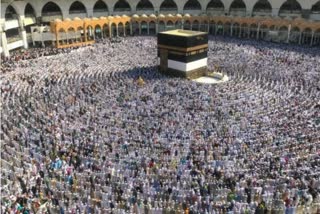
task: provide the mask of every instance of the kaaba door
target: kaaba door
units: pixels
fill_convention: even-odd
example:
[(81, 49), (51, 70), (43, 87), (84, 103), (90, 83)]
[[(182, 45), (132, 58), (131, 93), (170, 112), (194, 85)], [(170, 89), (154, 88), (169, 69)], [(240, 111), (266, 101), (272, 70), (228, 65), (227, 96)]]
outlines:
[(161, 72), (166, 72), (168, 67), (168, 50), (164, 49), (160, 49), (160, 68)]

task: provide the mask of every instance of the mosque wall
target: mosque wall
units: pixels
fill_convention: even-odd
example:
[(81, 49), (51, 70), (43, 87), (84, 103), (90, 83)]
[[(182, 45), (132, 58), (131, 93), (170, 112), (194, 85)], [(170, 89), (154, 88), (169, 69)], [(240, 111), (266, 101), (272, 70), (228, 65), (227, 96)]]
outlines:
[[(208, 15), (213, 17), (217, 16), (236, 17), (268, 17), (290, 19), (295, 19), (300, 18), (313, 21), (320, 21), (320, 0), (75, 0), (66, 0), (62, 1), (58, 0), (30, 0), (16, 1), (2, 0), (1, 5), (0, 30), (3, 53), (7, 56), (9, 52), (7, 43), (10, 43), (10, 37), (19, 37), (22, 41), (21, 47), (27, 48), (28, 44), (32, 42), (31, 37), (31, 27), (36, 25), (47, 24), (51, 21), (58, 19), (65, 20), (65, 19), (101, 17), (124, 15), (130, 16), (137, 15), (140, 17), (145, 14), (149, 17), (154, 16), (161, 21), (161, 16), (166, 16), (170, 15), (176, 17), (180, 14), (182, 15), (189, 14), (192, 16)], [(17, 29), (12, 33), (9, 29)]]

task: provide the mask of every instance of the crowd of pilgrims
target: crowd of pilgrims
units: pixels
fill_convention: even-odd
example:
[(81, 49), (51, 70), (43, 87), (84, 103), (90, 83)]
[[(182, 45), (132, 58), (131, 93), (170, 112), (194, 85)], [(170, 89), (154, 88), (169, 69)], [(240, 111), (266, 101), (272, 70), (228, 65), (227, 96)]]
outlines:
[(40, 57), (56, 55), (65, 53), (66, 54), (73, 50), (75, 50), (79, 48), (80, 47), (73, 47), (64, 49), (49, 47), (44, 47), (42, 48), (36, 47), (28, 50), (22, 49), (21, 49), (10, 53), (10, 56), (6, 57), (2, 55), (1, 56), (1, 63), (0, 65), (1, 73), (5, 73), (9, 72), (14, 71), (16, 65), (18, 61), (36, 59)]
[(167, 213), (280, 213), (292, 214), (299, 213), (315, 214), (320, 212), (320, 63), (319, 50), (315, 49), (262, 42), (213, 37), (209, 39), (208, 64), (209, 70), (222, 69), (231, 79), (227, 82), (213, 85), (196, 83), (191, 80), (167, 77), (157, 72), (157, 56), (156, 37), (129, 37), (116, 44), (105, 39), (91, 46), (70, 50), (51, 49), (47, 48), (28, 50), (28, 57), (19, 57), (13, 60), (7, 59), (4, 66), (8, 71), (1, 74), (1, 213), (150, 213), (154, 214)]

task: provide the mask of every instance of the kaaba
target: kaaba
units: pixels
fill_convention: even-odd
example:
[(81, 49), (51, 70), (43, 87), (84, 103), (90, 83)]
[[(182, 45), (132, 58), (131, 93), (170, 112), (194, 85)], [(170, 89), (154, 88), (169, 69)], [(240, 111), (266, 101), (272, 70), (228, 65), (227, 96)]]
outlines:
[(187, 30), (182, 30), (172, 30), (158, 33), (158, 52), (159, 68), (160, 72), (173, 76), (194, 79), (205, 75), (207, 70), (207, 62), (208, 40), (208, 34), (204, 32), (193, 31)]

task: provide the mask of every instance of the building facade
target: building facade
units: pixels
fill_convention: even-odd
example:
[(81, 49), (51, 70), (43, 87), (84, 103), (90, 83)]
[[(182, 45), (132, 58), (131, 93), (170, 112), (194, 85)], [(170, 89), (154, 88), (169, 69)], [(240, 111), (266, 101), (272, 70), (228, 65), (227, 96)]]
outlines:
[[(178, 28), (188, 29), (198, 25), (210, 33), (210, 17), (220, 20), (220, 24), (217, 22), (211, 24), (215, 25), (212, 34), (227, 34), (240, 35), (242, 38), (242, 33), (249, 34), (251, 21), (243, 22), (243, 20), (255, 19), (260, 19), (260, 22), (254, 21), (258, 26), (262, 19), (268, 20), (268, 29), (262, 29), (265, 31), (270, 31), (275, 35), (288, 33), (292, 30), (297, 35), (295, 40), (300, 43), (304, 44), (304, 35), (310, 39), (310, 44), (317, 44), (318, 32), (317, 27), (302, 27), (297, 29), (292, 29), (291, 24), (295, 20), (303, 26), (303, 22), (311, 22), (312, 26), (319, 25), (320, 17), (320, 0), (62, 0), (2, 0), (1, 5), (0, 32), (1, 40), (0, 52), (6, 56), (9, 56), (9, 51), (20, 47), (27, 48), (32, 42), (32, 26), (48, 25), (55, 20), (69, 20), (89, 18), (112, 17), (132, 17), (133, 20), (139, 17), (141, 22), (137, 25), (141, 28), (136, 32), (141, 34), (153, 32), (149, 25), (142, 23), (144, 18), (154, 19), (156, 27), (155, 32), (161, 31), (167, 28), (177, 27), (175, 23), (171, 23), (177, 17), (182, 17), (181, 24)], [(42, 30), (38, 36), (42, 42), (46, 41), (47, 37), (52, 39), (52, 36), (46, 36)], [(197, 23), (200, 19), (193, 19), (188, 17), (203, 17), (207, 17), (207, 23)], [(163, 25), (160, 20), (165, 16), (167, 21)], [(229, 32), (229, 28), (235, 29), (236, 33)], [(133, 28), (134, 23), (130, 20), (129, 25)], [(284, 40), (290, 43), (290, 37)], [(278, 24), (272, 25), (272, 20)], [(118, 29), (114, 34), (119, 35)], [(243, 29), (248, 29), (248, 33)], [(109, 36), (113, 35), (112, 31)]]

